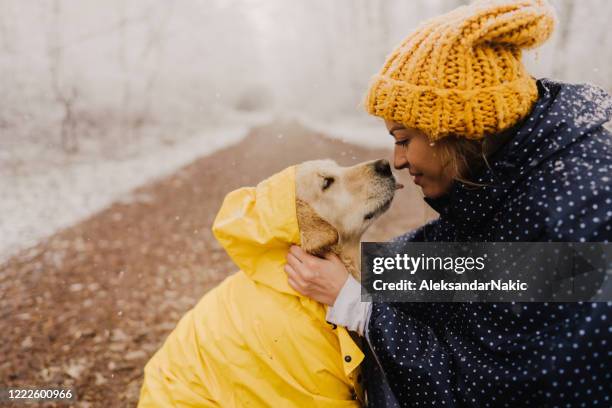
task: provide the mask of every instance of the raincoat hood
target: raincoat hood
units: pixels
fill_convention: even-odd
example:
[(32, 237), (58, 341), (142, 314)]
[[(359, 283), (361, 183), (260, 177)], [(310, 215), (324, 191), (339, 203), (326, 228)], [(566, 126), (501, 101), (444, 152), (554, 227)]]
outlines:
[(288, 284), (286, 275), (283, 270), (286, 255), (291, 244), (300, 245), (300, 236), (296, 213), (295, 178), (295, 166), (292, 166), (259, 183), (256, 187), (244, 187), (229, 193), (226, 197), (212, 227), (213, 232), (218, 241), (238, 267), (253, 280), (281, 292), (300, 296)]

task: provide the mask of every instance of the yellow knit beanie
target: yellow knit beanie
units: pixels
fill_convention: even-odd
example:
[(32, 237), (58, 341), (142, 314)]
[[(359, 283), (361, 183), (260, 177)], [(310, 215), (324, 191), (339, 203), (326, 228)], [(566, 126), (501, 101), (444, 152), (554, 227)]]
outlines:
[(372, 80), (365, 102), (368, 113), (423, 131), (433, 142), (450, 134), (479, 140), (489, 134), (494, 134), (512, 126), (529, 113), (538, 96), (535, 80), (526, 71), (521, 61), (521, 49), (539, 46), (550, 37), (555, 23), (554, 11), (545, 0), (488, 1), (474, 2), (427, 21), (405, 39), (388, 57), (381, 71)]

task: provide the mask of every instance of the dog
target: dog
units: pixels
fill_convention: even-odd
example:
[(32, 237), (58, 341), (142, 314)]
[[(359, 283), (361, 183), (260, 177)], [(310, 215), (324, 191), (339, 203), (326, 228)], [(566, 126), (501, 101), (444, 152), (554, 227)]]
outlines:
[(360, 239), (376, 218), (388, 210), (394, 197), (395, 190), (404, 187), (396, 181), (392, 174), (388, 161), (380, 160), (349, 167), (341, 167), (331, 160), (321, 160), (302, 163), (297, 169), (296, 186), (297, 217), (301, 235), (302, 249), (319, 257), (330, 251), (338, 255), (354, 278), (360, 281), (359, 254)]
[(326, 323), (326, 307), (299, 294), (289, 286), (283, 269), (289, 246), (298, 243), (307, 252), (320, 256), (330, 251), (336, 253), (352, 275), (359, 280), (359, 245), (361, 236), (374, 221), (390, 207), (396, 190), (401, 187), (396, 181), (386, 160), (372, 161), (344, 168), (330, 160), (314, 160), (290, 167), (264, 181), (254, 188), (241, 188), (227, 195), (213, 225), (215, 236), (240, 269), (204, 296), (196, 306), (184, 316), (161, 348), (146, 365), (139, 406), (254, 406), (295, 407), (314, 406), (337, 407), (359, 406), (363, 400), (358, 367), (364, 355), (346, 329)]

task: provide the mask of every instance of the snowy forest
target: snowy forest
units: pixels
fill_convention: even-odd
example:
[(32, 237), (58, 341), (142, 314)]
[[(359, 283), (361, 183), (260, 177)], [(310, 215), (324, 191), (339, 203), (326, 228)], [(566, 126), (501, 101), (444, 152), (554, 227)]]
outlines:
[[(261, 0), (119, 0), (95, 1), (44, 0), (33, 2), (0, 0), (0, 87), (3, 97), (0, 103), (0, 125), (3, 161), (16, 159), (6, 156), (14, 144), (32, 142), (69, 152), (86, 149), (93, 139), (107, 138), (122, 145), (138, 138), (177, 138), (223, 122), (236, 113), (262, 111), (305, 114), (325, 121), (347, 115), (362, 115), (360, 103), (369, 79), (381, 65), (387, 53), (422, 20), (468, 2), (463, 0), (324, 0), (302, 1)], [(612, 4), (605, 0), (552, 0), (560, 20), (555, 35), (544, 47), (528, 55), (529, 65), (537, 75), (577, 82), (590, 82), (611, 90), (612, 33), (608, 26)]]

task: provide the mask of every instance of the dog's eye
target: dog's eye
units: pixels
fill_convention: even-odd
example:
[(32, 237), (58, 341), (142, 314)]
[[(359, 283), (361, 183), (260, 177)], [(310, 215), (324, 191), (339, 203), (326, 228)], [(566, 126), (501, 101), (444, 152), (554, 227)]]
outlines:
[(322, 188), (322, 190), (326, 190), (327, 189), (333, 184), (334, 180), (334, 178), (332, 177), (324, 177)]

